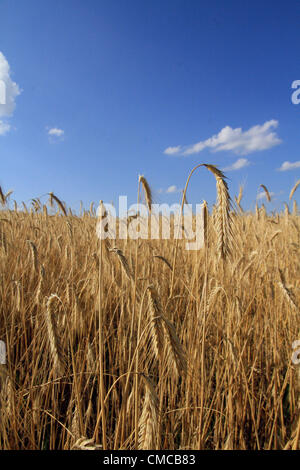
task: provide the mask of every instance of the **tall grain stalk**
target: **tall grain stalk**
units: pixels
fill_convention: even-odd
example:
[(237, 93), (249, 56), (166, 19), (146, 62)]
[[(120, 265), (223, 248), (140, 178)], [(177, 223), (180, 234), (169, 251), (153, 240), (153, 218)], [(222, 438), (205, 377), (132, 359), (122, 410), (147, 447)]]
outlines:
[(176, 238), (173, 259), (173, 268), (171, 280), (170, 297), (172, 296), (173, 292), (175, 275), (176, 261), (178, 246), (179, 233), (183, 212), (184, 201), (186, 196), (186, 193), (190, 179), (195, 170), (203, 166), (205, 166), (209, 171), (213, 173), (216, 179), (217, 195), (218, 204), (217, 221), (218, 249), (218, 255), (220, 259), (225, 260), (227, 256), (231, 253), (231, 248), (233, 236), (232, 233), (232, 221), (230, 211), (231, 201), (228, 188), (223, 172), (213, 165), (207, 164), (199, 164), (193, 168), (189, 175), (184, 189), (181, 206), (180, 217), (180, 221)]
[[(104, 450), (108, 449), (107, 448), (106, 423), (105, 396), (104, 373), (104, 366), (105, 362), (104, 353), (104, 324), (103, 301), (103, 285), (102, 274), (103, 252), (103, 242), (100, 238), (99, 253), (98, 283), (98, 330), (99, 352), (99, 390), (100, 394), (98, 402), (98, 414), (101, 409), (102, 423), (102, 445)], [(100, 219), (105, 216), (105, 209), (102, 199), (100, 202)], [(97, 427), (95, 427), (93, 439), (97, 439)]]
[[(138, 326), (137, 331), (137, 344), (135, 364), (134, 390), (134, 394), (135, 400), (134, 399), (135, 433), (135, 449), (138, 449), (139, 439), (139, 395), (138, 391), (139, 385), (139, 345), (140, 332), (141, 320), (141, 310), (137, 322)], [(135, 267), (134, 280), (133, 303), (133, 307), (132, 322), (135, 322), (136, 320), (136, 313), (135, 315), (136, 307), (135, 308), (136, 300), (137, 280), (138, 266), (138, 239), (135, 242)], [(137, 205), (137, 211), (139, 215), (140, 192), (140, 188), (141, 182), (143, 185), (143, 177), (139, 176), (138, 182)], [(133, 335), (133, 323), (132, 324), (131, 335)], [(131, 337), (131, 341), (133, 340), (132, 336)]]

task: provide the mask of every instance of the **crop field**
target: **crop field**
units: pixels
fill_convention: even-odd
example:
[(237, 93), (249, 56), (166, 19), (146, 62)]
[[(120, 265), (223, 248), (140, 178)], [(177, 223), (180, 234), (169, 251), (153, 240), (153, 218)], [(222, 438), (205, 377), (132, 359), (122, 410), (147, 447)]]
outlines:
[[(202, 175), (194, 175), (191, 184), (197, 184), (197, 178), (206, 177), (216, 184), (216, 205), (209, 208), (204, 204), (204, 246), (196, 251), (185, 250), (185, 239), (100, 240), (95, 232), (99, 219), (93, 206), (75, 216), (54, 193), (50, 193), (49, 202), (42, 204), (37, 198), (21, 209), (7, 203), (10, 196), (1, 191), (2, 209), (0, 213), (0, 339), (6, 348), (6, 356), (0, 367), (0, 449), (64, 449), (214, 449), (300, 449), (300, 367), (297, 363), (295, 341), (300, 340), (300, 222), (296, 202), (292, 205), (295, 186), (291, 193), (291, 210), (286, 204), (281, 213), (268, 213), (261, 203), (254, 213), (243, 211), (242, 191), (231, 199), (223, 172), (207, 164)], [(152, 194), (146, 179), (140, 176), (138, 195), (151, 210)]]

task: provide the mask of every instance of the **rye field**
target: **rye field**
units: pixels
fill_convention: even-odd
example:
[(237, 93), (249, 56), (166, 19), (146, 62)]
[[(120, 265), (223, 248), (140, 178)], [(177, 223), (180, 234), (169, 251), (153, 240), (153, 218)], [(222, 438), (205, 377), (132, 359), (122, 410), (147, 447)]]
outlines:
[[(37, 198), (20, 209), (8, 203), (9, 195), (1, 192), (2, 209), (0, 213), (0, 339), (6, 347), (6, 358), (0, 366), (0, 446), (1, 450), (138, 449), (199, 450), (210, 449), (259, 450), (300, 448), (300, 366), (295, 359), (295, 341), (300, 339), (300, 222), (297, 205), (292, 199), (297, 188), (291, 189), (291, 203), (282, 208), (282, 212), (270, 214), (261, 202), (252, 213), (243, 210), (243, 193), (230, 197), (225, 175), (215, 167), (205, 164), (207, 171), (193, 177), (192, 184), (207, 176), (216, 186), (216, 204), (212, 207), (203, 206), (204, 226), (204, 246), (198, 251), (186, 251), (184, 239), (136, 240), (99, 240), (96, 233), (98, 218), (93, 205), (75, 216), (53, 192), (44, 204)], [(138, 198), (151, 209), (151, 189), (145, 178), (139, 177)], [(264, 185), (267, 200), (270, 196)]]

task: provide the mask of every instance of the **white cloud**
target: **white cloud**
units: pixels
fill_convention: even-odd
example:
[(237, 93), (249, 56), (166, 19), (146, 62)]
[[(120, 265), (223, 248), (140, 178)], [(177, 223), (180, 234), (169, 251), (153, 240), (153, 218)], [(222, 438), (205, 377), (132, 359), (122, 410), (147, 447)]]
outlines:
[(181, 146), (176, 146), (178, 147), (174, 146), (176, 147), (168, 147), (168, 148), (164, 150), (164, 154), (171, 155), (178, 154), (180, 152), (181, 148)]
[(0, 135), (4, 135), (10, 131), (11, 126), (7, 123), (0, 120)]
[(180, 191), (180, 189), (179, 191), (176, 185), (171, 185), (171, 186), (167, 188), (166, 193), (175, 193)]
[[(265, 192), (261, 192), (257, 195), (256, 199), (259, 200), (263, 199), (267, 197)], [(274, 192), (269, 192), (270, 197), (272, 198), (276, 195), (275, 194)]]
[(244, 158), (241, 158), (236, 161), (236, 162), (229, 166), (225, 168), (223, 168), (223, 171), (232, 171), (239, 170), (245, 167), (250, 165), (250, 163), (248, 159)]
[(64, 134), (64, 130), (57, 128), (52, 128), (48, 130), (48, 134), (49, 136), (62, 137)]
[(279, 171), (286, 171), (295, 169), (300, 167), (300, 161), (293, 162), (285, 161), (285, 163), (284, 161), (279, 169)]
[[(0, 50), (0, 117), (6, 118), (12, 116), (16, 106), (16, 98), (21, 92), (18, 85), (11, 79), (10, 72), (10, 68), (9, 64), (7, 60)], [(6, 134), (12, 128), (7, 122), (0, 120), (0, 135)]]
[(49, 140), (50, 143), (56, 143), (64, 140), (65, 131), (62, 129), (55, 127), (52, 128), (46, 127)]
[(172, 185), (166, 189), (161, 188), (157, 190), (158, 194), (165, 194), (180, 193), (182, 190), (178, 188), (177, 187), (176, 185)]
[(183, 152), (181, 146), (175, 147), (169, 147), (163, 152), (169, 154), (173, 154), (181, 152), (180, 155), (190, 155), (198, 153), (207, 148), (213, 152), (224, 151), (229, 151), (239, 155), (247, 155), (251, 153), (268, 149), (274, 146), (278, 145), (282, 142), (274, 131), (278, 126), (278, 121), (274, 120), (270, 120), (261, 125), (256, 125), (245, 131), (240, 128), (236, 128), (234, 129), (229, 126), (224, 127), (219, 133), (205, 140), (189, 146), (187, 146)]

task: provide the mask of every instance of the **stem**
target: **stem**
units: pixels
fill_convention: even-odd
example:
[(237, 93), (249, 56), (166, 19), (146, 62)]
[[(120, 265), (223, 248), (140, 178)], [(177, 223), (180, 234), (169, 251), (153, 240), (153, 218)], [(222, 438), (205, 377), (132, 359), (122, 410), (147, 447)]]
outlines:
[[(139, 433), (138, 424), (138, 408), (139, 402), (138, 389), (139, 379), (138, 375), (139, 361), (139, 350), (138, 345), (136, 350), (135, 371), (135, 412), (135, 448), (138, 449), (138, 431)], [(134, 290), (133, 303), (134, 301), (133, 308), (133, 316), (135, 319), (135, 307), (136, 299), (137, 277), (138, 253), (138, 242), (136, 239), (135, 252), (135, 271)], [(141, 320), (141, 308), (140, 310), (138, 321), (137, 342), (137, 346), (139, 343), (140, 334)], [(140, 177), (139, 180), (138, 185), (137, 204), (137, 208), (139, 213), (140, 189)], [(142, 302), (141, 305), (142, 308)]]
[(178, 226), (177, 236), (175, 242), (175, 247), (174, 251), (172, 267), (173, 267), (171, 281), (170, 293), (169, 298), (172, 297), (174, 285), (175, 273), (175, 269), (178, 246), (179, 232), (179, 231), (181, 227), (181, 222), (183, 211), (184, 202), (186, 197), (186, 193), (189, 182), (192, 175), (196, 169), (202, 166), (204, 166), (204, 164), (199, 164), (193, 168), (188, 177), (183, 193), (181, 207), (180, 220)]
[[(103, 324), (102, 297), (102, 260), (103, 254), (102, 252), (103, 248), (103, 244), (100, 238), (99, 263), (99, 295), (98, 299), (99, 301), (99, 352), (100, 368), (99, 372), (100, 388), (100, 402), (102, 421), (102, 442), (103, 450), (107, 450), (106, 427), (106, 416), (104, 399), (105, 395), (104, 376), (104, 347)], [(96, 427), (93, 435), (96, 435), (97, 429)], [(103, 207), (103, 203), (101, 200), (100, 203), (101, 207)]]

